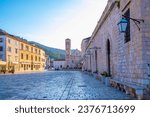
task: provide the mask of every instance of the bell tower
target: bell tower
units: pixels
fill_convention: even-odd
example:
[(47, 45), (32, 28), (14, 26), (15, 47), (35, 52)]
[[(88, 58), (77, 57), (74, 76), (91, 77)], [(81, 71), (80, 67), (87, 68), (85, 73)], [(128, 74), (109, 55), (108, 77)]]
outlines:
[(66, 39), (65, 42), (66, 56), (66, 60), (65, 58), (66, 62), (66, 68), (69, 68), (70, 67), (71, 55), (71, 40), (70, 39)]

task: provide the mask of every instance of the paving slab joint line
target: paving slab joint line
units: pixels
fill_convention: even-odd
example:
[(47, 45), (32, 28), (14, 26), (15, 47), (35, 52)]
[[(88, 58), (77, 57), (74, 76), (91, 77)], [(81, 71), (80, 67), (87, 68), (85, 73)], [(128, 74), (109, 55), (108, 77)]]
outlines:
[[(67, 91), (69, 85), (72, 80), (72, 79), (71, 77), (65, 88), (59, 100), (60, 100), (64, 99), (66, 91)], [(66, 99), (66, 98), (65, 97), (65, 99)]]
[(69, 94), (70, 96), (70, 91), (73, 84), (74, 79), (72, 78), (69, 89), (68, 94), (66, 99), (68, 100)]

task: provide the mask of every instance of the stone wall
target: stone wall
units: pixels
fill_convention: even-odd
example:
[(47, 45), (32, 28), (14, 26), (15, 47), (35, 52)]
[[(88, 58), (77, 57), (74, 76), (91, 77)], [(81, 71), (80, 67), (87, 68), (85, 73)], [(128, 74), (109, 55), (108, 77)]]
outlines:
[(141, 10), (141, 16), (144, 20), (144, 22), (141, 27), (142, 35), (142, 51), (143, 61), (143, 65), (141, 66), (142, 70), (144, 77), (143, 75), (144, 79), (144, 83), (145, 81), (146, 83), (148, 78), (150, 81), (150, 77), (148, 77), (149, 73), (148, 75), (148, 64), (150, 64), (150, 0), (141, 0), (141, 7), (142, 5)]
[[(101, 48), (101, 50), (97, 50), (98, 52), (98, 72), (100, 73), (104, 71), (108, 71), (108, 65), (107, 42), (109, 39), (110, 43), (110, 64), (111, 74), (113, 78), (117, 78), (123, 81), (125, 81), (143, 85), (148, 84), (148, 73), (147, 66), (148, 68), (148, 63), (150, 63), (150, 1), (148, 0), (120, 0), (120, 4), (117, 2), (109, 0), (108, 4), (105, 9), (105, 10), (94, 31), (91, 39), (93, 43), (90, 43), (91, 46), (96, 46)], [(130, 29), (131, 37), (130, 35), (131, 40), (129, 42), (125, 43), (125, 38), (124, 33), (120, 33), (118, 29), (118, 25), (117, 25), (120, 20), (122, 16), (130, 7), (130, 16), (131, 18), (140, 19), (144, 19), (145, 21), (144, 23), (138, 24), (140, 28), (140, 30), (139, 30), (134, 21), (130, 20)], [(92, 65), (95, 66), (95, 59), (95, 55), (93, 55)], [(95, 71), (95, 67), (92, 67), (92, 71)]]
[[(106, 47), (107, 43), (108, 38), (110, 42), (111, 54), (111, 60), (110, 58), (111, 64), (111, 70), (112, 68), (111, 72), (112, 76), (116, 76), (117, 74), (117, 60), (118, 62), (117, 58), (118, 44), (117, 44), (119, 39), (118, 38), (119, 33), (117, 23), (118, 25), (119, 18), (120, 20), (119, 10), (116, 4), (115, 6), (111, 12), (108, 16), (105, 21), (99, 29), (97, 33), (94, 38), (95, 42), (94, 40), (94, 45), (101, 48), (101, 50), (97, 50), (98, 54), (98, 70), (100, 73), (104, 71), (108, 71), (108, 67), (106, 66), (108, 66), (107, 55), (107, 49)], [(109, 11), (106, 11), (102, 14), (107, 14), (105, 13)], [(109, 4), (108, 6), (110, 6)], [(108, 7), (107, 9), (109, 9)]]
[[(141, 36), (141, 32), (132, 20), (130, 20), (130, 31), (131, 37), (130, 35), (131, 40), (127, 43), (124, 43), (124, 34), (120, 34), (119, 46), (118, 51), (118, 70), (117, 69), (118, 73), (117, 76), (122, 79), (126, 81), (133, 82), (133, 83), (137, 83), (141, 84), (141, 79), (143, 79), (143, 73), (140, 67), (143, 63), (142, 58), (142, 49)], [(122, 6), (120, 10), (122, 11), (122, 14), (124, 14), (129, 7), (130, 11), (130, 17), (138, 19), (141, 19), (141, 15), (140, 8), (141, 10), (140, 2), (139, 0), (135, 0), (129, 1), (129, 0), (125, 3), (127, 4), (122, 4), (123, 0), (121, 2)]]

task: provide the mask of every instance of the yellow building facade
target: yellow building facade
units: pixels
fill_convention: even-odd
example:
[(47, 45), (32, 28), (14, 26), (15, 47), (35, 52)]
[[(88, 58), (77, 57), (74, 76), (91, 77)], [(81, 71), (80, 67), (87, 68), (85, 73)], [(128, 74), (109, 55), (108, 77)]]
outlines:
[(0, 39), (3, 41), (0, 44), (1, 51), (0, 54), (0, 60), (6, 62), (7, 69), (14, 69), (14, 72), (18, 72), (33, 71), (40, 71), (44, 70), (45, 66), (46, 59), (45, 58), (45, 51), (42, 49), (36, 46), (31, 44), (26, 40), (20, 38), (13, 35), (11, 35), (5, 32), (1, 32), (0, 35)]
[(23, 41), (21, 42), (20, 43), (20, 62), (19, 60), (20, 64), (20, 71), (35, 71), (44, 70), (45, 64), (45, 52), (41, 49), (33, 45), (28, 43), (28, 42)]

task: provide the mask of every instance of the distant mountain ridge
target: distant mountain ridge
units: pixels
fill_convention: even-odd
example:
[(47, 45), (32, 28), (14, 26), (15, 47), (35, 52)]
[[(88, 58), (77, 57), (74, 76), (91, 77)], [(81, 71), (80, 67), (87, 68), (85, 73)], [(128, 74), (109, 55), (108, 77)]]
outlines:
[(60, 59), (65, 59), (65, 50), (61, 49), (54, 48), (43, 45), (39, 43), (32, 41), (30, 41), (28, 42), (37, 46), (45, 51), (46, 55), (49, 55), (50, 57), (50, 59), (55, 59), (53, 60)]

